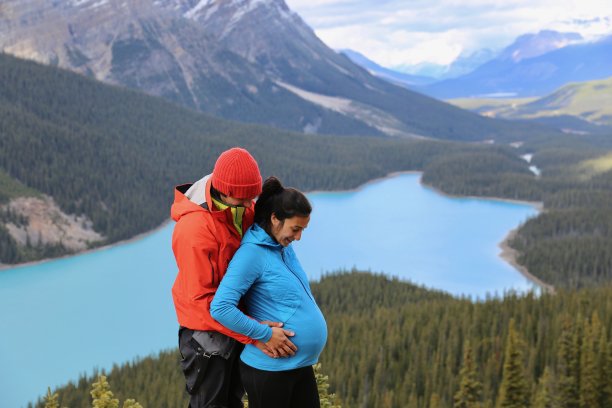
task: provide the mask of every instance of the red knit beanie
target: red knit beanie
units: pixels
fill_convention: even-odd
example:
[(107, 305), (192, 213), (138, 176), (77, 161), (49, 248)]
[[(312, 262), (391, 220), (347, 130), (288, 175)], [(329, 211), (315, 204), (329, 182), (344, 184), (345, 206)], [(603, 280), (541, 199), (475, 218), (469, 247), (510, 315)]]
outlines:
[(247, 150), (236, 147), (228, 150), (222, 153), (217, 160), (214, 168), (211, 181), (214, 188), (225, 195), (234, 198), (243, 199), (254, 198), (260, 194), (262, 190), (262, 180), (257, 163)]

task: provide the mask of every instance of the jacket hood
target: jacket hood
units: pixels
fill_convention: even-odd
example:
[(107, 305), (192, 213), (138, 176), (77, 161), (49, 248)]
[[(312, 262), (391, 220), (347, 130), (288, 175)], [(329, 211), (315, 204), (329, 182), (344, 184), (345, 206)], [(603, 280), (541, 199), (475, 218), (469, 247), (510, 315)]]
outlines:
[[(174, 221), (178, 221), (183, 216), (189, 213), (201, 211), (209, 211), (207, 208), (212, 208), (210, 193), (210, 185), (211, 175), (207, 175), (193, 184), (185, 184), (175, 187), (175, 193), (174, 202), (171, 208), (171, 217)], [(205, 202), (207, 204), (206, 208), (202, 207)]]
[(272, 247), (280, 250), (283, 246), (278, 243), (262, 228), (257, 224), (253, 224), (243, 238), (242, 243), (250, 243), (259, 245)]

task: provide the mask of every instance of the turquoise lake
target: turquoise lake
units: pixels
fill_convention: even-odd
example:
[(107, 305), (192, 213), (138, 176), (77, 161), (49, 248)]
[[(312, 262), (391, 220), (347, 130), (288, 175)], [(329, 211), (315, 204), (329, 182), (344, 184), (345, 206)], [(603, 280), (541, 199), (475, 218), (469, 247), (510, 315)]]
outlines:
[[(0, 271), (0, 407), (24, 407), (46, 392), (47, 386), (56, 387), (96, 368), (110, 369), (114, 363), (121, 363), (175, 346), (177, 342), (177, 325), (170, 292), (176, 271), (170, 245), (173, 224), (135, 241), (72, 257)], [(300, 260), (311, 279), (316, 280), (325, 272), (353, 268), (380, 272), (451, 293), (481, 299), (488, 294), (500, 294), (509, 290), (523, 292), (535, 288), (522, 275), (499, 257), (499, 244), (510, 231), (538, 212), (532, 205), (492, 200), (447, 197), (420, 185), (420, 174), (403, 174), (367, 184), (356, 191), (308, 194), (314, 208), (309, 226), (302, 236), (302, 240), (293, 244)]]

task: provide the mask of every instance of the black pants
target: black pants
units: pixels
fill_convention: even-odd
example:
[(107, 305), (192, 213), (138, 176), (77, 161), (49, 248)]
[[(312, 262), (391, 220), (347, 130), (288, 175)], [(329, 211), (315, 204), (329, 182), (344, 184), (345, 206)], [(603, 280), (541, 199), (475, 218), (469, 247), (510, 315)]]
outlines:
[(320, 408), (320, 403), (316, 381), (313, 370), (311, 366), (285, 371), (267, 371), (254, 368), (240, 361), (240, 372), (244, 386), (248, 396), (249, 408)]
[(244, 346), (237, 342), (227, 359), (218, 355), (208, 356), (208, 351), (203, 349), (193, 337), (193, 330), (182, 327), (179, 331), (179, 350), (182, 356), (181, 367), (185, 376), (187, 391), (190, 395), (190, 408), (243, 408), (242, 399), (244, 392), (239, 372), (239, 356)]

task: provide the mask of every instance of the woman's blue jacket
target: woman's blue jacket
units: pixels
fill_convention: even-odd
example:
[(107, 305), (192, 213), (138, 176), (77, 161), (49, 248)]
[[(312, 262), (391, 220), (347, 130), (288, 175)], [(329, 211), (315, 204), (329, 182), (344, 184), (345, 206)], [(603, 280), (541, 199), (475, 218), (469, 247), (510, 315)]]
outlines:
[[(231, 261), (211, 304), (211, 315), (221, 324), (234, 331), (266, 343), (272, 335), (272, 328), (258, 322), (264, 321), (283, 322), (283, 328), (296, 334), (289, 339), (299, 348), (295, 355), (287, 358), (270, 358), (252, 344), (247, 345), (241, 355), (241, 360), (248, 365), (261, 370), (278, 371), (293, 369), (315, 364), (326, 342), (327, 336), (326, 322), (311, 292), (308, 280), (291, 246), (283, 247), (272, 238), (255, 223), (246, 233), (238, 250)], [(240, 311), (237, 306), (242, 297), (250, 318)]]

